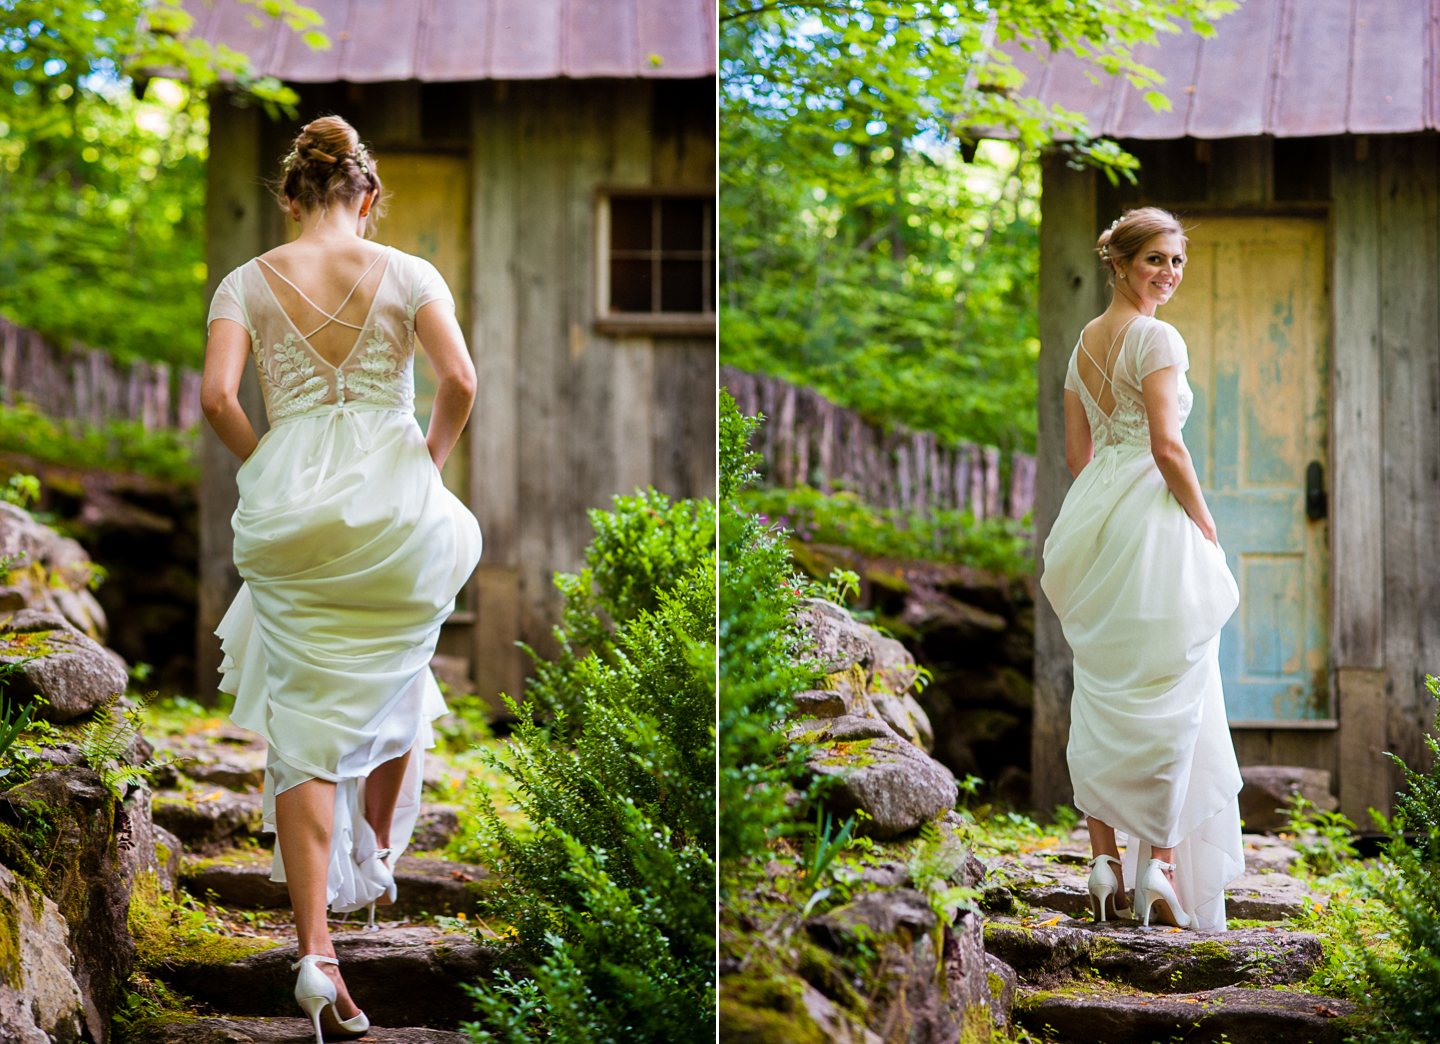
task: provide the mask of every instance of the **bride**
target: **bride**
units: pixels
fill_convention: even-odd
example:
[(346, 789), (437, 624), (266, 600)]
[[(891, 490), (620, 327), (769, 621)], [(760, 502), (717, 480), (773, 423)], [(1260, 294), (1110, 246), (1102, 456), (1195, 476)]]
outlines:
[[(212, 301), (201, 405), (220, 440), (244, 462), (238, 472), (239, 504), (233, 518), (235, 563), (245, 582), (217, 630), (224, 652), (222, 690), (236, 695), (232, 720), (267, 740), (264, 828), (278, 834), (271, 879), (288, 883), (299, 943), (297, 1000), (310, 1016), (317, 1036), (361, 1035), (369, 1023), (347, 992), (327, 929), (326, 910), (355, 911), (395, 901), (394, 865), (410, 838), (419, 808), (423, 751), (435, 743), (430, 723), (447, 709), (429, 665), (442, 624), (479, 559), (482, 539), (474, 516), (442, 485), (439, 469), (460, 436), (474, 399), (476, 377), (447, 286), (429, 262), (367, 241), (381, 187), (373, 158), (345, 120), (329, 116), (305, 125), (286, 160), (282, 194), (301, 235), (226, 275)], [(413, 352), (418, 334), (440, 381), (427, 434), (414, 419)], [(237, 399), (241, 377), (252, 356), (259, 374), (271, 430), (258, 440)]]
[[(1097, 248), (1115, 289), (1108, 309), (1085, 327), (1069, 363), (1064, 393), (1067, 463), (1075, 478), (1044, 547), (1041, 586), (1057, 613), (1074, 656), (1072, 719), (1067, 755), (1077, 807), (1087, 815), (1093, 855), (1089, 887), (1096, 921), (1127, 914), (1124, 881), (1135, 880), (1135, 913), (1147, 926), (1153, 918), (1180, 927), (1225, 930), (1224, 888), (1244, 871), (1237, 796), (1242, 784), (1226, 720), (1218, 659), (1219, 631), (1238, 606), (1238, 594), (1181, 433), (1194, 399), (1185, 379), (1187, 348), (1178, 331), (1153, 313), (1174, 295), (1183, 278), (1186, 238), (1177, 218), (1163, 210), (1147, 207), (1128, 211), (1101, 235)], [(1127, 858), (1120, 859), (1117, 830), (1128, 836)]]

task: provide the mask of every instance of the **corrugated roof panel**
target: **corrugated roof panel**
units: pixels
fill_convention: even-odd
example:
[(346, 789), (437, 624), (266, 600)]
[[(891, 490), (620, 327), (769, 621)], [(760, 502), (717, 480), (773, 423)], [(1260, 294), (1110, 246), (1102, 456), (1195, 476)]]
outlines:
[(1425, 72), (1429, 56), (1429, 5), (1388, 0), (1356, 0), (1354, 71), (1351, 80), (1347, 126), (1358, 133), (1404, 132), (1425, 126), (1427, 116)]
[[(1440, 0), (1245, 0), (1241, 8), (1217, 21), (1215, 37), (1199, 44), (1199, 73), (1193, 73), (1189, 52), (1166, 41), (1150, 64), (1166, 77), (1166, 91), (1178, 102), (1170, 84), (1195, 85), (1185, 130), (1147, 110), (1135, 89), (1117, 79), (1107, 79), (1116, 91), (1112, 105), (1106, 105), (1106, 90), (1087, 82), (1077, 60), (1063, 55), (1053, 59), (1043, 76), (1033, 77), (1021, 93), (1085, 112), (1093, 133), (1139, 138), (1192, 136), (1209, 139), (1267, 134), (1290, 137), (1351, 133), (1407, 133), (1436, 128), (1440, 74), (1435, 53), (1440, 45)], [(1020, 56), (1018, 45), (1006, 44), (1007, 53)]]
[(1170, 111), (1155, 111), (1144, 98), (1142, 93), (1125, 85), (1117, 92), (1115, 108), (1106, 131), (1114, 136), (1122, 127), (1126, 137), (1145, 139), (1165, 139), (1185, 136), (1195, 97), (1195, 72), (1202, 39), (1193, 33), (1163, 35), (1158, 48), (1147, 47), (1137, 50), (1136, 59), (1164, 74), (1167, 80), (1159, 88), (1171, 103)]
[(349, 16), (349, 38), (346, 42), (338, 78), (351, 82), (383, 82), (419, 78), (415, 65), (415, 55), (425, 3), (413, 1), (398, 12), (391, 0), (349, 0), (351, 8)]
[(262, 66), (256, 58), (257, 66), (264, 72), (292, 82), (327, 82), (340, 79), (340, 71), (350, 42), (351, 0), (308, 0), (308, 4), (324, 18), (323, 31), (329, 36), (331, 46), (326, 50), (315, 50), (309, 47), (300, 36), (282, 25), (274, 25), (273, 30), (278, 42), (273, 59)]
[(529, 79), (554, 77), (563, 73), (562, 22), (566, 12), (563, 0), (490, 0), (494, 9), (495, 36), (489, 66), (489, 77), (496, 79)]
[(253, 25), (254, 10), (234, 0), (182, 0), (196, 20), (195, 34), (214, 43), (223, 43), (249, 55), (261, 72), (291, 82), (502, 79), (629, 77), (663, 78), (712, 76), (715, 72), (715, 0), (306, 0), (326, 18), (323, 28), (333, 41), (330, 51), (312, 52), (295, 33), (271, 20)]
[[(636, 0), (639, 52), (637, 56), (637, 68), (648, 70), (648, 75), (667, 77), (699, 77), (714, 74), (716, 58), (716, 8), (711, 0), (680, 2), (673, 0)], [(653, 62), (652, 55), (661, 59), (658, 65)]]
[(420, 78), (433, 81), (452, 81), (488, 78), (489, 61), (493, 48), (493, 11), (491, 5), (468, 0), (431, 0), (426, 20), (424, 37), (417, 49), (417, 65), (424, 72)]
[(1220, 138), (1258, 135), (1265, 132), (1269, 106), (1269, 91), (1281, 4), (1273, 1), (1268, 3), (1245, 3), (1224, 18), (1224, 32), (1219, 31), (1203, 44), (1188, 130), (1193, 137)]
[(1281, 44), (1280, 63), (1275, 85), (1270, 124), (1274, 134), (1286, 137), (1304, 137), (1344, 133), (1349, 83), (1349, 61), (1354, 0), (1302, 0), (1300, 10), (1292, 8)]
[(618, 4), (605, 0), (570, 0), (566, 23), (565, 56), (565, 72), (568, 76), (582, 78), (627, 76), (644, 57), (638, 53), (637, 11), (631, 4)]

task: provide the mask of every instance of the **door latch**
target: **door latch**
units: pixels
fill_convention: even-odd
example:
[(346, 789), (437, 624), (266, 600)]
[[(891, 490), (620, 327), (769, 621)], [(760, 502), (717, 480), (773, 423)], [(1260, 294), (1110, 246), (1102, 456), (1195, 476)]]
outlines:
[(1309, 462), (1306, 473), (1306, 488), (1305, 507), (1307, 518), (1312, 522), (1323, 520), (1328, 516), (1328, 499), (1324, 487), (1323, 466), (1319, 460)]

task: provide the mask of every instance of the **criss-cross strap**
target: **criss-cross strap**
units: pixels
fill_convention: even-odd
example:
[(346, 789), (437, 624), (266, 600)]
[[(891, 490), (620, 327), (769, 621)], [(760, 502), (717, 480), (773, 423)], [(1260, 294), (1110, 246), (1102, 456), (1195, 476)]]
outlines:
[(309, 338), (332, 322), (358, 330), (364, 330), (363, 326), (349, 323), (337, 317), (367, 277), (369, 273), (380, 260), (389, 253), (388, 247), (376, 256), (333, 313), (322, 308), (311, 299), (295, 284), (271, 264), (262, 257), (256, 258), (289, 286), (314, 309), (327, 317), (325, 321), (309, 333), (301, 336), (308, 342)]
[(327, 964), (340, 965), (339, 959), (315, 954), (308, 954), (301, 957), (300, 960), (294, 963), (290, 966), (291, 970), (295, 970), (299, 969), (308, 962), (313, 965), (323, 963)]
[[(1085, 345), (1082, 332), (1077, 344), (1079, 348), (1099, 371), (1103, 379), (1110, 387), (1113, 402), (1111, 412), (1101, 411), (1108, 420), (1113, 417), (1115, 407), (1120, 400), (1116, 394), (1112, 375), (1106, 371), (1106, 367), (1096, 360)], [(1115, 346), (1128, 329), (1141, 315), (1136, 315), (1124, 323), (1113, 339), (1106, 353), (1106, 365), (1110, 362)], [(1099, 396), (1091, 395), (1092, 400), (1099, 410)], [(1083, 378), (1080, 383), (1084, 386)], [(1105, 387), (1102, 385), (1101, 394)]]

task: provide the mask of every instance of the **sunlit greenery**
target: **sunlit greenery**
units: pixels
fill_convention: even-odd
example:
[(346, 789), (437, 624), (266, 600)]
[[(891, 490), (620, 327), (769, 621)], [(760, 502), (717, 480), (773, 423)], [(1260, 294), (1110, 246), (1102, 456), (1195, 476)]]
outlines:
[(998, 0), (983, 4), (934, 4), (881, 0), (763, 4), (745, 0), (721, 0), (721, 361), (795, 380), (873, 418), (1014, 449), (1034, 449), (1039, 148), (1064, 138), (1069, 162), (1098, 164), (1113, 177), (1128, 176), (1136, 162), (1111, 142), (1090, 138), (1078, 114), (1044, 106), (1015, 92), (1019, 75), (988, 41), (1040, 40), (1090, 59), (1100, 70), (1124, 74), (1157, 107), (1169, 107), (1155, 74), (1134, 58), (1133, 48), (1171, 31), (1212, 31), (1209, 23), (1237, 5), (1209, 0), (1169, 0), (1120, 4), (1099, 1)]
[[(275, 112), (294, 104), (295, 93), (272, 79), (256, 76), (247, 57), (187, 35), (193, 19), (173, 0), (0, 0), (0, 312), (64, 344), (74, 340), (113, 351), (122, 360), (136, 356), (197, 366), (203, 351), (204, 228), (207, 113), (204, 91), (225, 71), (246, 98)], [(329, 46), (316, 13), (292, 0), (242, 0), (255, 7), (255, 18), (280, 17), (313, 47)], [(185, 83), (148, 77), (157, 67), (183, 71)]]

